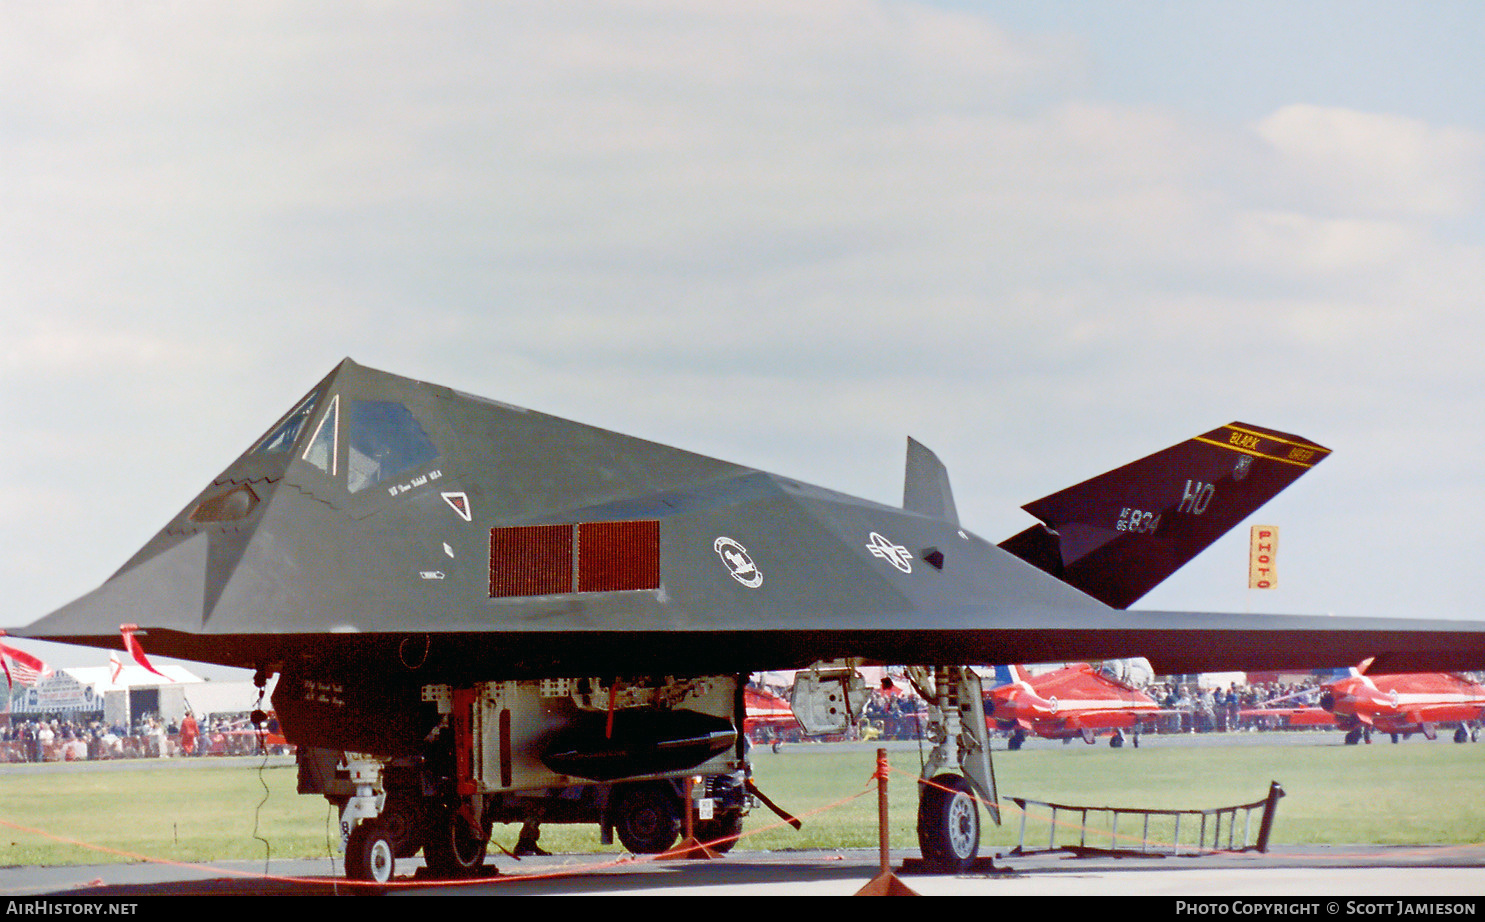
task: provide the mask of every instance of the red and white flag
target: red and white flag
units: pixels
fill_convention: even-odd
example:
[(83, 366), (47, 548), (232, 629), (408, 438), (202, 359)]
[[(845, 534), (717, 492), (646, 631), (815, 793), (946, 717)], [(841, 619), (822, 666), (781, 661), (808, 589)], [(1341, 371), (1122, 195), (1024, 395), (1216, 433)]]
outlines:
[(40, 679), (53, 674), (53, 670), (37, 657), (0, 641), (0, 664), (5, 671), (8, 687), (18, 683), (23, 685), (34, 686)]
[(142, 647), (133, 633), (139, 629), (133, 624), (125, 624), (120, 626), (124, 647), (138, 664), (150, 672), (165, 678), (169, 681), (173, 680), (153, 667), (149, 662)]

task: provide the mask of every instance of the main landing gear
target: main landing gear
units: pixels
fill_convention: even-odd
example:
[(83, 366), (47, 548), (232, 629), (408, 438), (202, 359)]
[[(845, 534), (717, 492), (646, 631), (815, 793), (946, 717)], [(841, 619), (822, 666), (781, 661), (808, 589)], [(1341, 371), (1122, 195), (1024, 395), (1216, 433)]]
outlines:
[[(933, 869), (952, 872), (970, 868), (977, 858), (980, 839), (980, 803), (984, 805), (997, 825), (1000, 818), (979, 676), (966, 667), (909, 668), (909, 678), (930, 705), (928, 735), (935, 746), (922, 771), (919, 784), (918, 838), (924, 862)], [(959, 772), (943, 770), (957, 767)]]
[[(936, 870), (955, 871), (970, 867), (977, 857), (980, 838), (979, 804), (983, 804), (998, 825), (1000, 818), (989, 748), (989, 735), (979, 677), (967, 666), (914, 667), (907, 668), (908, 679), (928, 705), (926, 736), (934, 745), (919, 778), (918, 840), (925, 864)], [(864, 682), (852, 661), (821, 662), (796, 674), (790, 707), (806, 734), (845, 732), (861, 713), (867, 698)]]

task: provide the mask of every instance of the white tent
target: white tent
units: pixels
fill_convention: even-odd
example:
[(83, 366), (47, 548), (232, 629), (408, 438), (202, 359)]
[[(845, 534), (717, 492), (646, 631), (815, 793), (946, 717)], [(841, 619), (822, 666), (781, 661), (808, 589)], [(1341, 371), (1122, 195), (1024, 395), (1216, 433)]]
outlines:
[(260, 707), (266, 711), (272, 708), (270, 697), (278, 679), (276, 675), (268, 682), (260, 704), (258, 688), (250, 681), (210, 681), (190, 686), (184, 690), (185, 703), (198, 719), (219, 715), (246, 713)]
[(166, 665), (158, 668), (163, 675), (157, 674), (136, 665), (73, 667), (60, 669), (43, 678), (12, 703), (15, 713), (51, 713), (63, 711), (99, 712), (103, 710), (105, 697), (110, 692), (139, 688), (159, 688), (173, 685), (192, 686), (204, 683), (202, 679), (180, 665)]

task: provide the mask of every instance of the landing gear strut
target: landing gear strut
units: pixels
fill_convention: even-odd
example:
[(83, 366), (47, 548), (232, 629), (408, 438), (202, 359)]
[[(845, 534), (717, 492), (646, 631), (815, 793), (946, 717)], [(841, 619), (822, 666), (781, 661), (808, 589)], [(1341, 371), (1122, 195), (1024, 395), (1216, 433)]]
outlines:
[(398, 790), (388, 793), (381, 763), (373, 759), (346, 758), (343, 767), (356, 784), (356, 794), (348, 799), (341, 813), (346, 876), (351, 879), (385, 883), (394, 875), (396, 860), (410, 858), (422, 847), (428, 870), (441, 878), (471, 877), (483, 868), (492, 824), (483, 817), (482, 802), (478, 796), (461, 798), (457, 806), (444, 805), (434, 798), (418, 799)]
[[(995, 823), (1000, 824), (1000, 816), (989, 750), (989, 738), (979, 677), (966, 667), (909, 668), (909, 676), (919, 692), (930, 704), (928, 738), (936, 744), (922, 771), (919, 788), (918, 838), (925, 863), (939, 870), (956, 871), (970, 867), (977, 857), (980, 837), (979, 804), (983, 803)], [(963, 773), (944, 771), (956, 767)]]

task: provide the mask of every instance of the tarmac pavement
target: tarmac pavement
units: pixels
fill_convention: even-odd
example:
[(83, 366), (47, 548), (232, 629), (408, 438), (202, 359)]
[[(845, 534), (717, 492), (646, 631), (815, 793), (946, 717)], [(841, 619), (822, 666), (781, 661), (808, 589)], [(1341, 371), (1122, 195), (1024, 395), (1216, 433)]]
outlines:
[[(1196, 857), (1074, 857), (1064, 853), (1029, 855), (997, 854), (973, 871), (959, 874), (929, 874), (916, 868), (916, 853), (892, 853), (890, 866), (899, 883), (920, 896), (1133, 896), (1180, 900), (1255, 899), (1302, 896), (1341, 898), (1337, 914), (1346, 915), (1346, 899), (1384, 901), (1415, 897), (1459, 897), (1472, 906), (1485, 892), (1485, 846), (1435, 847), (1324, 846)], [(394, 885), (379, 890), (384, 895), (823, 896), (854, 895), (879, 875), (879, 855), (872, 849), (784, 852), (736, 851), (718, 860), (611, 860), (585, 855), (499, 860), (499, 875), (485, 880), (458, 882), (419, 881), (413, 876), (421, 860), (399, 863)], [(345, 883), (338, 862), (321, 861), (223, 862), (202, 866), (140, 864), (0, 869), (0, 897), (9, 902), (35, 897), (107, 902), (166, 895), (360, 895), (369, 890)]]

